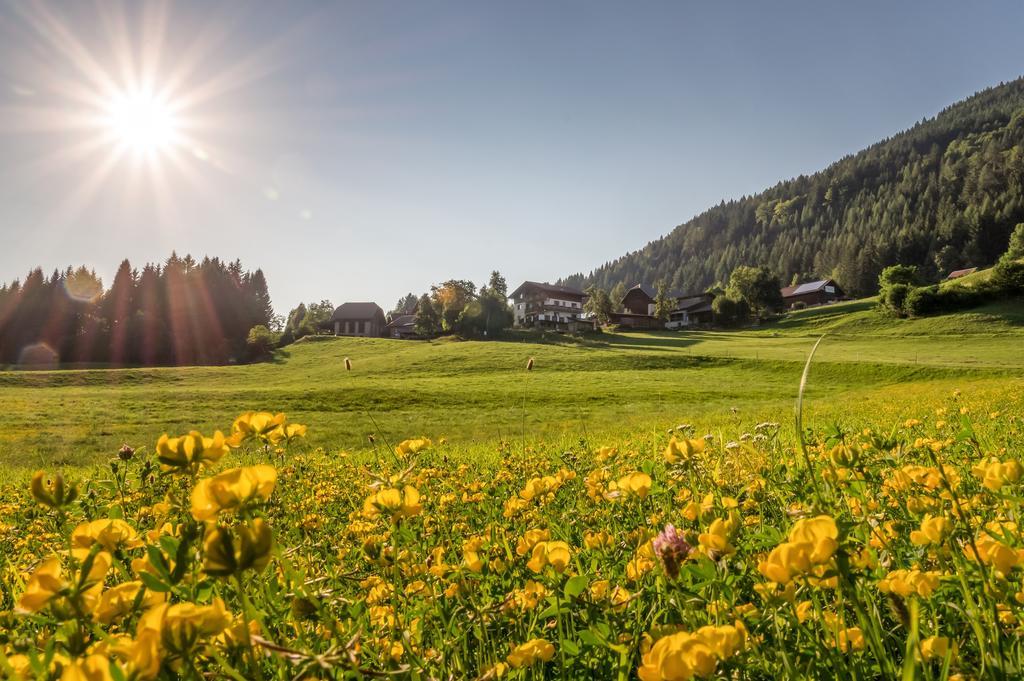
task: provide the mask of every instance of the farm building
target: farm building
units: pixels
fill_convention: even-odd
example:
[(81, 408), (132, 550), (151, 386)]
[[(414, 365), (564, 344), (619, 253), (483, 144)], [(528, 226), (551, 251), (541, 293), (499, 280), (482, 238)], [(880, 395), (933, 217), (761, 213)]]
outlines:
[(976, 267), (972, 267), (970, 268), (955, 270), (949, 273), (945, 279), (946, 280), (952, 280), (967, 276), (976, 272), (978, 268)]
[(801, 303), (805, 306), (815, 306), (835, 302), (843, 299), (845, 294), (833, 279), (824, 279), (781, 288), (781, 292), (785, 309), (790, 309)]
[(416, 314), (401, 314), (394, 317), (385, 327), (385, 335), (392, 338), (400, 339), (419, 338), (419, 334), (415, 331), (415, 326), (417, 318)]
[(674, 308), (665, 326), (669, 329), (677, 329), (690, 326), (711, 324), (713, 320), (713, 314), (711, 305), (714, 295), (707, 292), (693, 295), (677, 297)]
[(612, 314), (611, 321), (625, 328), (656, 329), (665, 328), (676, 329), (699, 324), (708, 324), (712, 322), (711, 300), (714, 297), (710, 294), (697, 294), (689, 295), (671, 292), (667, 295), (673, 302), (673, 309), (667, 321), (663, 324), (654, 317), (655, 307), (655, 298), (650, 291), (638, 284), (627, 292), (620, 303), (625, 312)]
[(335, 336), (355, 336), (378, 337), (383, 334), (386, 323), (384, 312), (375, 302), (347, 302), (337, 307), (328, 323)]
[(514, 324), (518, 328), (532, 327), (574, 331), (589, 324), (581, 320), (586, 294), (582, 291), (569, 287), (526, 281), (508, 296), (513, 300)]

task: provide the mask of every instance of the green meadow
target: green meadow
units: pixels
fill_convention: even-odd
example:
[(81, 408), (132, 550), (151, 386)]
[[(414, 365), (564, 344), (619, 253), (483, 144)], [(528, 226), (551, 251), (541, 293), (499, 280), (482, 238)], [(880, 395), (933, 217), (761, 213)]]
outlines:
[[(520, 445), (613, 441), (646, 429), (662, 430), (682, 423), (735, 434), (770, 419), (789, 429), (802, 366), (817, 337), (826, 334), (811, 371), (807, 410), (810, 425), (845, 423), (856, 426), (884, 416), (893, 422), (919, 415), (958, 390), (996, 410), (1019, 400), (1024, 372), (1024, 304), (1001, 303), (958, 314), (911, 320), (892, 319), (876, 313), (870, 300), (795, 312), (779, 321), (753, 330), (597, 334), (581, 339), (525, 334), (501, 341), (481, 342), (444, 339), (431, 342), (322, 337), (292, 345), (272, 362), (247, 366), (0, 372), (5, 425), (0, 435), (0, 457), (8, 474), (20, 476), (40, 466), (86, 466), (106, 459), (123, 443), (151, 448), (160, 433), (228, 429), (234, 416), (245, 410), (285, 411), (291, 420), (310, 425), (309, 446), (357, 452), (416, 435), (447, 438), (452, 451), (491, 456), (502, 442)], [(535, 369), (525, 371), (532, 356)]]

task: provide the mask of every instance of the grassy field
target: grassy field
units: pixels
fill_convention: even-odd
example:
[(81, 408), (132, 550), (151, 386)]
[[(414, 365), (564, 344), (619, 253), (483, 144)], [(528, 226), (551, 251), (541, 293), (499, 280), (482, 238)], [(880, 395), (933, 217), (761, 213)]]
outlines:
[[(797, 313), (768, 327), (740, 332), (606, 334), (582, 340), (530, 338), (491, 343), (321, 339), (296, 344), (271, 363), (244, 367), (2, 373), (0, 381), (6, 419), (1, 442), (7, 478), (0, 485), (0, 676), (21, 679), (445, 679), (756, 679), (775, 678), (916, 679), (1019, 678), (1024, 667), (1024, 495), (1021, 306), (1001, 305), (939, 318), (902, 321), (880, 317), (862, 302)], [(793, 403), (808, 350), (827, 333), (812, 369), (803, 439), (794, 434)], [(231, 440), (174, 438), (153, 452), (158, 435), (231, 428)], [(287, 411), (287, 423), (268, 413), (233, 418), (250, 408)], [(123, 440), (146, 449), (112, 456)]]
[[(944, 396), (956, 388), (994, 404), (1018, 399), (1024, 362), (1024, 305), (1002, 303), (959, 314), (913, 320), (894, 320), (875, 313), (869, 300), (795, 312), (779, 322), (755, 330), (604, 334), (583, 340), (522, 338), (502, 342), (412, 341), (320, 338), (290, 346), (275, 362), (248, 366), (28, 372), (0, 372), (0, 394), (6, 419), (0, 434), (0, 457), (8, 474), (20, 476), (39, 466), (79, 466), (104, 460), (123, 443), (151, 447), (160, 433), (227, 427), (235, 414), (246, 409), (283, 411), (311, 428), (310, 445), (358, 451), (370, 447), (368, 435), (388, 442), (415, 435), (448, 436), (453, 451), (472, 450), (475, 457), (495, 450), (500, 441), (522, 442), (525, 428), (527, 442), (614, 438), (647, 429), (661, 430), (685, 421), (706, 428), (749, 428), (760, 421), (779, 420), (787, 428), (803, 362), (818, 335), (826, 334), (811, 375), (809, 413), (811, 419), (854, 422), (884, 409), (899, 418), (923, 409), (922, 396)], [(527, 375), (525, 364), (533, 356), (535, 369)], [(345, 371), (344, 357), (352, 358), (352, 371)]]

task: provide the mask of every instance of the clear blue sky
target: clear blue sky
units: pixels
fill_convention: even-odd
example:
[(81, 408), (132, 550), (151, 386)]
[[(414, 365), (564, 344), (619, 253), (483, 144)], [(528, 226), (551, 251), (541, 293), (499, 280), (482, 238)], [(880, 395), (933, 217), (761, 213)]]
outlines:
[[(557, 2), (173, 3), (143, 12), (136, 5), (0, 3), (0, 280), (19, 278), (31, 267), (94, 266), (107, 282), (123, 256), (137, 265), (177, 252), (236, 258), (265, 271), (279, 313), (305, 299), (375, 300), (388, 310), (398, 296), (451, 277), (484, 281), (491, 269), (500, 269), (513, 287), (524, 279), (548, 280), (593, 267), (646, 243), (722, 199), (753, 193), (792, 175), (813, 172), (986, 86), (1024, 74), (1024, 4), (1017, 2), (773, 2), (637, 3)], [(188, 141), (144, 161), (130, 151), (115, 159), (109, 131), (94, 123), (96, 106), (130, 81), (132, 71), (151, 73), (155, 88), (175, 83), (176, 125)]]

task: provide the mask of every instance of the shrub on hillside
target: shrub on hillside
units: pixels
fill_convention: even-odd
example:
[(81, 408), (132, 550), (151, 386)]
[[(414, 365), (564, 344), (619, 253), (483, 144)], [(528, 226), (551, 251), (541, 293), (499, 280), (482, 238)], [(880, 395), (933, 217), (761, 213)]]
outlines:
[(902, 317), (906, 315), (905, 302), (910, 292), (916, 289), (912, 286), (905, 283), (897, 283), (881, 288), (879, 295), (879, 307), (883, 310), (896, 316)]
[(716, 324), (724, 326), (735, 326), (740, 324), (748, 319), (750, 315), (750, 308), (746, 301), (742, 299), (736, 299), (724, 294), (716, 297), (712, 303), (712, 310)]
[(263, 325), (259, 325), (252, 327), (247, 338), (247, 350), (250, 360), (263, 358), (272, 354), (274, 348), (278, 346), (280, 340), (279, 335), (273, 332), (267, 327)]

